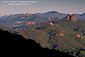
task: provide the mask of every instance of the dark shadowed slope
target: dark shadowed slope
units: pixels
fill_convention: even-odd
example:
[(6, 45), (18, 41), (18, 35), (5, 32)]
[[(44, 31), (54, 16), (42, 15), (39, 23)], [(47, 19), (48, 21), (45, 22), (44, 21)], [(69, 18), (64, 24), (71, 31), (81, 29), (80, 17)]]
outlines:
[[(4, 31), (0, 29), (0, 55), (1, 55), (5, 56), (3, 55), (8, 56), (28, 56), (29, 57), (29, 56), (32, 57), (34, 55), (36, 57), (37, 56), (42, 57), (40, 56), (46, 57), (50, 56), (55, 57), (61, 57), (59, 56), (65, 57), (63, 56), (68, 57), (73, 57), (71, 56), (66, 53), (61, 52), (53, 50), (52, 50), (45, 48), (39, 47), (41, 46), (32, 40), (28, 40), (19, 35), (13, 34), (6, 31)], [(30, 56), (30, 55), (31, 55), (32, 56)]]

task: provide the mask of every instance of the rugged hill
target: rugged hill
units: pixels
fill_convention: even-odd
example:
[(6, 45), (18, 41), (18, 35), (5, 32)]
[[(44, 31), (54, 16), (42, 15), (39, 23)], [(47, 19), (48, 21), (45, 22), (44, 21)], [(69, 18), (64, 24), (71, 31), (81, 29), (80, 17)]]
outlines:
[(43, 13), (39, 13), (31, 14), (27, 13), (23, 14), (24, 13), (18, 14), (12, 14), (8, 16), (6, 15), (1, 17), (0, 20), (0, 24), (2, 24), (9, 27), (19, 27), (25, 25), (27, 21), (28, 23), (29, 21), (34, 22), (49, 22), (57, 19), (54, 18), (58, 17), (58, 19), (60, 19), (66, 16), (66, 14), (57, 12), (58, 11), (48, 11), (50, 12)]
[(9, 27), (18, 27), (22, 26), (26, 24), (26, 22), (49, 22), (53, 19), (51, 18), (43, 15), (31, 14), (28, 15), (24, 14), (14, 14), (16, 15), (11, 15), (6, 17), (0, 18), (0, 24), (2, 24)]
[[(42, 22), (44, 23), (34, 24), (30, 24), (26, 26), (24, 26), (20, 31), (19, 29), (20, 34), (27, 38), (28, 39), (32, 39), (39, 43), (41, 43), (39, 44), (43, 47), (46, 47), (52, 49), (61, 50), (59, 51), (70, 52), (68, 53), (74, 56), (85, 56), (84, 52), (85, 54), (85, 27), (84, 23), (85, 25), (85, 20), (77, 20), (77, 22), (72, 21), (74, 20), (70, 20), (63, 18), (65, 19), (62, 19), (58, 21), (48, 22), (50, 23), (46, 23)], [(73, 19), (73, 16), (72, 17)]]
[(48, 56), (57, 57), (57, 56), (60, 57), (60, 56), (63, 57), (61, 56), (70, 57), (74, 57), (69, 55), (69, 54), (54, 50), (52, 50), (45, 48), (40, 47), (40, 45), (34, 41), (30, 39), (28, 40), (23, 37), (20, 35), (10, 33), (6, 31), (4, 31), (0, 29), (0, 35), (1, 33), (0, 38), (0, 53), (1, 51), (0, 56), (29, 56), (27, 57), (32, 56), (46, 57), (44, 56), (50, 57)]
[[(60, 51), (69, 53), (69, 54), (78, 57), (76, 56), (80, 57), (85, 56), (85, 27), (84, 23), (85, 25), (85, 20), (79, 20), (76, 16), (75, 14), (70, 15), (69, 13), (66, 17), (62, 18), (64, 19), (59, 19), (57, 16), (52, 18), (51, 18), (48, 16), (46, 16), (51, 14), (49, 13), (53, 13), (54, 14), (59, 12), (54, 12), (54, 11), (52, 12), (48, 12), (48, 14), (47, 13), (41, 14), (38, 13), (34, 14), (27, 14), (29, 13), (23, 14), (19, 14), (7, 16), (5, 16), (9, 19), (5, 20), (7, 19), (1, 21), (0, 23), (12, 28), (12, 29), (18, 31), (19, 33), (17, 34), (19, 34), (26, 38), (27, 39), (31, 39), (39, 43), (40, 43), (40, 44), (42, 47), (51, 49), (60, 50)], [(45, 14), (46, 14), (48, 15), (44, 15)]]
[(69, 13), (65, 18), (66, 20), (70, 20), (74, 22), (78, 22), (76, 21), (78, 20), (75, 14), (72, 14), (72, 17)]

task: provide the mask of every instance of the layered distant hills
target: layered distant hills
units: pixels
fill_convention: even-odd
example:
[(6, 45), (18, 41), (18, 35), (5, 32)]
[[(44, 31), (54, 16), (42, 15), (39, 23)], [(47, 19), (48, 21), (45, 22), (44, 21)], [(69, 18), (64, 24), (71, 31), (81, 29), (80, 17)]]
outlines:
[[(41, 13), (31, 14), (27, 13), (23, 14), (24, 13), (18, 14), (12, 14), (8, 16), (6, 15), (1, 17), (0, 20), (0, 24), (1, 24), (11, 27), (19, 27), (26, 24), (26, 22), (30, 22), (28, 21), (33, 22), (45, 22), (56, 21), (61, 19), (65, 17), (67, 14), (56, 12), (58, 11), (49, 11), (51, 12)], [(76, 17), (80, 20), (84, 20), (85, 18), (85, 13), (81, 14), (76, 14)]]
[[(17, 25), (17, 26), (21, 26), (22, 24), (25, 24), (27, 22), (31, 21), (31, 22), (50, 22), (50, 21), (53, 21), (58, 19), (60, 19), (66, 16), (66, 14), (60, 13), (56, 11), (46, 12), (46, 13), (36, 13), (36, 14), (29, 14), (29, 13), (25, 13), (24, 15), (22, 12), (21, 14), (13, 14), (13, 15), (12, 14), (8, 16), (3, 16), (0, 18), (0, 23), (6, 25), (6, 26), (14, 26)], [(21, 25), (20, 25), (21, 24)]]
[(9, 32), (9, 30), (13, 32), (12, 33), (20, 34), (21, 35), (27, 39), (31, 39), (39, 43), (40, 43), (41, 46), (45, 48), (53, 49), (63, 51), (61, 52), (66, 52), (73, 56), (80, 57), (84, 57), (85, 55), (85, 13), (81, 14), (67, 14), (61, 13), (54, 11), (49, 11), (51, 12), (41, 13), (31, 14), (27, 13), (23, 14), (15, 14), (7, 16), (4, 16), (0, 18), (0, 24), (3, 24), (0, 27), (5, 30), (6, 28)]

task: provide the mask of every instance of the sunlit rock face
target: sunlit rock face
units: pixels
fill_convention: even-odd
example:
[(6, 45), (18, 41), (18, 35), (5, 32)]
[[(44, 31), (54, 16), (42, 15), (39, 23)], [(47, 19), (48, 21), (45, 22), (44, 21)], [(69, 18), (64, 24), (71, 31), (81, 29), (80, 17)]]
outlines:
[(32, 22), (30, 22), (32, 21), (26, 22), (26, 26), (27, 25), (33, 24), (31, 25), (36, 24), (36, 22)]
[(77, 34), (76, 37), (81, 37), (83, 40), (83, 36), (79, 34)]
[(66, 17), (67, 20), (70, 20), (70, 15), (69, 13)]
[(77, 22), (77, 18), (75, 14), (72, 14), (71, 19), (73, 22)]
[(71, 14), (66, 14), (68, 15), (64, 18), (67, 20), (70, 20), (74, 22), (78, 22), (76, 21), (78, 20), (75, 14), (69, 15)]
[(58, 34), (55, 35), (57, 36), (64, 36), (64, 34), (62, 33)]
[(54, 25), (51, 21), (50, 24), (50, 25)]

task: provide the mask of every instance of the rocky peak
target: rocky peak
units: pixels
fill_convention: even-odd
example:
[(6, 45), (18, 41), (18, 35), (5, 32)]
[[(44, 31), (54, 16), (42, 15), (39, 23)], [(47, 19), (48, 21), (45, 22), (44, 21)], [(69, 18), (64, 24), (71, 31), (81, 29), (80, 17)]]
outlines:
[(67, 20), (70, 20), (71, 15), (69, 13), (66, 17)]
[(69, 13), (65, 18), (65, 19), (70, 20), (74, 22), (77, 22), (77, 18), (75, 14), (70, 15)]
[(72, 14), (71, 19), (73, 22), (77, 22), (77, 18), (75, 14)]

